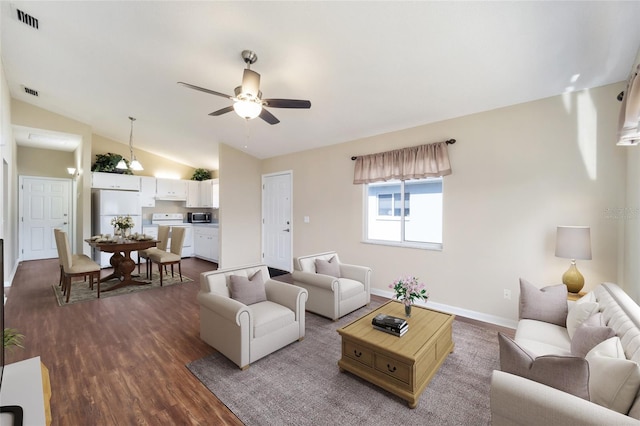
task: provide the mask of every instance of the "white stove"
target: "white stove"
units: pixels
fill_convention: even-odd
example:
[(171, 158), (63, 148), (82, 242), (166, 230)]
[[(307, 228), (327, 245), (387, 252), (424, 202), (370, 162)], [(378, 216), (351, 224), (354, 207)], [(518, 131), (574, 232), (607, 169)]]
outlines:
[[(179, 226), (185, 228), (185, 235), (182, 252), (182, 257), (189, 257), (193, 255), (193, 224), (184, 222), (184, 214), (180, 213), (152, 213), (152, 225), (158, 225)], [(170, 251), (171, 235), (168, 241), (167, 250)], [(157, 230), (156, 232), (156, 238), (157, 236)]]
[(185, 224), (184, 221), (184, 215), (181, 213), (152, 213), (152, 224), (157, 225), (181, 225)]

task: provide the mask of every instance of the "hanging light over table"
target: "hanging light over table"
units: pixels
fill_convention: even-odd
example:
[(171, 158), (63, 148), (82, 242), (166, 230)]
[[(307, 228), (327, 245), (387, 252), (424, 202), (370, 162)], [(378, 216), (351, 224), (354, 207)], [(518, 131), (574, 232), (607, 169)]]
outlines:
[(132, 139), (133, 131), (133, 123), (136, 119), (133, 117), (128, 117), (131, 121), (130, 136), (129, 142), (130, 154), (130, 164), (128, 168), (126, 162), (123, 157), (115, 168), (120, 169), (125, 169), (130, 168), (131, 170), (140, 171), (144, 169), (141, 164), (137, 159), (134, 154), (133, 149)]

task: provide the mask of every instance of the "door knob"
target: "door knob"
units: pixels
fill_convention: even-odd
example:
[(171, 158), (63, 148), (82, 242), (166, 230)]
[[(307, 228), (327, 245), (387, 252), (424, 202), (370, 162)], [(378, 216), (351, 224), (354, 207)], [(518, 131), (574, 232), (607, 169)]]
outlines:
[(283, 230), (285, 232), (290, 232), (290, 229), (288, 228)]

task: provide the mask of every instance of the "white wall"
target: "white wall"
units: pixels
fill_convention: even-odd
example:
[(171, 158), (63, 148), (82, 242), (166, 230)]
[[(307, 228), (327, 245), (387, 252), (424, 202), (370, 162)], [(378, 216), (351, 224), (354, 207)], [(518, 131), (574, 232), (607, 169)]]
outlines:
[(18, 265), (18, 242), (17, 227), (11, 225), (17, 223), (17, 196), (16, 147), (11, 124), (11, 99), (3, 67), (0, 63), (0, 150), (1, 154), (0, 163), (0, 192), (2, 192), (0, 213), (2, 217), (2, 226), (0, 230), (0, 238), (4, 238), (4, 266), (5, 274), (2, 278), (5, 284), (9, 285)]
[[(625, 207), (626, 151), (614, 145), (619, 104), (616, 98), (623, 84), (616, 84), (586, 91), (550, 98), (313, 150), (263, 160), (263, 173), (294, 170), (294, 256), (336, 249), (344, 262), (368, 265), (373, 268), (373, 287), (377, 292), (388, 291), (387, 285), (401, 274), (414, 274), (427, 283), (432, 301), (509, 321), (517, 319), (518, 278), (523, 277), (540, 286), (558, 283), (570, 260), (553, 257), (556, 225), (589, 225), (592, 229), (593, 260), (577, 262), (585, 277), (587, 290), (602, 281), (618, 281), (622, 255), (619, 248), (621, 220), (610, 213)], [(453, 137), (459, 142), (448, 147), (454, 174), (444, 177), (444, 231), (442, 252), (365, 244), (361, 242), (363, 224), (362, 187), (353, 184), (353, 156), (446, 140)], [(503, 289), (511, 290), (512, 300), (503, 299)], [(310, 216), (310, 223), (303, 223), (303, 216)]]

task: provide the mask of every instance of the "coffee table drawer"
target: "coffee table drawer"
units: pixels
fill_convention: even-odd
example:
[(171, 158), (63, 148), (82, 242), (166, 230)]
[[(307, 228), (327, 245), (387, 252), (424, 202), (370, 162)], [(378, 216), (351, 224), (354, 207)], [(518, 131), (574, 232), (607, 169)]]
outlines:
[(393, 359), (376, 353), (375, 358), (375, 369), (379, 371), (405, 383), (409, 385), (410, 384), (411, 370), (410, 366)]
[(373, 352), (354, 343), (349, 341), (343, 341), (343, 354), (348, 357), (370, 367), (373, 367)]

